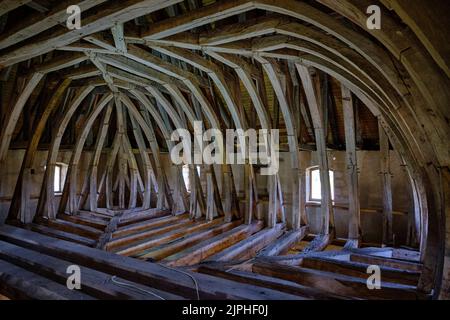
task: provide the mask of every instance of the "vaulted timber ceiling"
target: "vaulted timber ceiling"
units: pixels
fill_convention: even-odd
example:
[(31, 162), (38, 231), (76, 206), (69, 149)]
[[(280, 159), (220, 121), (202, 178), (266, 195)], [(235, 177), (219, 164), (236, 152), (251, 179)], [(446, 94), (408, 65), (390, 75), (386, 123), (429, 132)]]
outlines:
[[(171, 149), (170, 134), (174, 128), (191, 128), (194, 120), (204, 120), (209, 128), (281, 128), (284, 136), (283, 147), (292, 154), (293, 168), (298, 168), (298, 150), (330, 147), (338, 149), (346, 147), (342, 109), (347, 101), (354, 100), (357, 107), (357, 143), (360, 148), (378, 143), (378, 124), (387, 135), (390, 143), (408, 166), (408, 171), (418, 190), (422, 219), (429, 219), (432, 250), (428, 253), (436, 258), (438, 244), (443, 245), (443, 226), (439, 223), (446, 213), (439, 170), (444, 167), (447, 176), (450, 159), (449, 142), (449, 123), (450, 79), (448, 41), (438, 32), (425, 32), (431, 24), (448, 31), (448, 20), (428, 11), (448, 12), (448, 2), (431, 1), (426, 8), (419, 1), (383, 0), (325, 0), (309, 1), (265, 0), (201, 1), (187, 0), (63, 1), (0, 1), (0, 48), (2, 119), (0, 161), (4, 161), (11, 144), (28, 148), (22, 168), (31, 168), (39, 145), (49, 149), (48, 168), (54, 166), (59, 149), (65, 144), (74, 150), (69, 168), (72, 185), (82, 150), (86, 147), (96, 151), (92, 167), (94, 171), (103, 147), (110, 149), (107, 166), (112, 170), (116, 157), (136, 170), (133, 148), (139, 149), (148, 172), (157, 172), (156, 177), (149, 175), (144, 180), (150, 181), (162, 176), (158, 160), (142, 152), (149, 147), (154, 155), (161, 149)], [(38, 211), (43, 211), (46, 205), (49, 217), (55, 210), (52, 189), (52, 169), (47, 171)], [(383, 19), (381, 30), (367, 30), (366, 8), (374, 2), (380, 6)], [(78, 4), (82, 10), (81, 30), (70, 30), (65, 27), (67, 5)], [(12, 207), (20, 208), (19, 196), (26, 178), (26, 170), (21, 170)], [(61, 206), (78, 207), (79, 200), (65, 193)], [(169, 188), (161, 177), (158, 187)]]

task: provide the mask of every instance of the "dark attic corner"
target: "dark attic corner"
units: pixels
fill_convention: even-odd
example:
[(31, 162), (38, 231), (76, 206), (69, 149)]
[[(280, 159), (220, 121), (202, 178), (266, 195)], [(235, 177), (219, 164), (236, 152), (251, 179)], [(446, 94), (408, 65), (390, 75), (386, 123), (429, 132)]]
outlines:
[[(449, 0), (89, 0), (2, 0), (0, 10), (0, 300), (254, 300), (450, 300), (450, 40)], [(193, 316), (213, 312), (188, 302), (170, 311)], [(247, 314), (263, 315), (265, 303)], [(235, 317), (244, 311), (234, 307)]]

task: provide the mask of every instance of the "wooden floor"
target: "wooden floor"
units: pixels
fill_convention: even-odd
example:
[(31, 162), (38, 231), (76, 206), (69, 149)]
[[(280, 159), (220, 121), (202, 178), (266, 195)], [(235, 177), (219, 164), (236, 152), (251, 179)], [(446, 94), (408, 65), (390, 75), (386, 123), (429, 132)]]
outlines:
[[(152, 209), (147, 211), (129, 212), (106, 211), (94, 213), (81, 211), (77, 216), (59, 215), (56, 220), (40, 220), (20, 228), (9, 225), (0, 226), (0, 294), (7, 298), (18, 299), (198, 299), (252, 299), (428, 299), (416, 290), (422, 266), (418, 261), (418, 253), (410, 250), (386, 248), (348, 248), (343, 240), (330, 241), (328, 237), (309, 235), (307, 229), (286, 232), (283, 223), (267, 230), (260, 220), (247, 225), (239, 221), (226, 222), (220, 217), (210, 221), (201, 220), (192, 221), (186, 213), (174, 216), (163, 210)], [(67, 267), (73, 264), (80, 265), (82, 276), (82, 289), (73, 291), (66, 288)], [(367, 289), (368, 268), (371, 264), (380, 266), (382, 280), (380, 290)]]

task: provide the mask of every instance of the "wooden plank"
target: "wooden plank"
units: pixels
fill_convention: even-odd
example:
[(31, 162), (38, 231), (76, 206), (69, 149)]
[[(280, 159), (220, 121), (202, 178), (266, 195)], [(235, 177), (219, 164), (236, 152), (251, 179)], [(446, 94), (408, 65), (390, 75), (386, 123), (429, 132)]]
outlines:
[(294, 296), (273, 290), (216, 278), (187, 271), (179, 272), (175, 269), (169, 269), (161, 265), (146, 262), (131, 258), (123, 257), (99, 250), (93, 249), (40, 235), (26, 230), (5, 225), (0, 228), (0, 239), (4, 240), (62, 259), (66, 259), (81, 265), (86, 265), (97, 270), (118, 276), (124, 279), (152, 287), (156, 289), (172, 292), (176, 292), (181, 296), (192, 299), (197, 298), (197, 290), (190, 275), (197, 281), (200, 299), (254, 299), (258, 300), (267, 299), (299, 299)]
[(65, 214), (61, 214), (56, 217), (61, 220), (65, 220), (74, 223), (79, 224), (98, 229), (98, 230), (102, 231), (106, 228), (107, 224), (106, 222), (102, 221), (96, 221), (80, 216), (69, 215)]
[(170, 212), (168, 210), (154, 209), (150, 209), (150, 210), (131, 215), (126, 215), (122, 217), (118, 225), (120, 227), (122, 227), (136, 223), (144, 221), (167, 216)]
[[(369, 266), (368, 264), (358, 263), (328, 258), (310, 257), (306, 257), (302, 260), (301, 267), (337, 273), (345, 275), (367, 279), (368, 275), (367, 270)], [(380, 267), (382, 281), (408, 285), (417, 286), (420, 274), (419, 272), (413, 272), (400, 270), (387, 267)]]
[(271, 228), (267, 228), (260, 231), (250, 236), (246, 239), (235, 244), (229, 247), (224, 250), (209, 257), (206, 261), (221, 261), (244, 260), (252, 258), (256, 256), (259, 251), (279, 237), (283, 232), (284, 227), (285, 229), (285, 224), (279, 222), (275, 227)]
[(94, 298), (77, 290), (69, 290), (66, 285), (61, 285), (50, 280), (5, 261), (0, 260), (0, 292), (9, 296), (15, 299), (61, 300), (93, 300)]
[[(166, 293), (118, 278), (113, 281), (111, 275), (83, 266), (79, 266), (81, 275), (81, 292), (88, 294), (100, 299), (126, 299), (149, 300), (163, 300), (155, 296), (144, 293), (142, 290), (150, 291), (160, 296), (163, 296), (169, 299), (173, 299), (177, 296)], [(5, 242), (1, 242), (0, 257), (5, 260), (27, 269), (65, 285), (68, 277), (67, 270), (73, 263), (69, 261), (62, 260), (11, 244)], [(126, 283), (129, 286), (139, 287), (141, 290), (137, 290), (125, 286), (117, 285), (115, 281)]]
[(420, 295), (416, 290), (414, 286), (410, 286), (381, 282), (381, 289), (377, 290), (370, 290), (367, 286), (366, 279), (362, 279), (354, 277), (346, 276), (334, 273), (277, 264), (264, 262), (258, 262), (253, 265), (252, 271), (258, 273), (268, 276), (271, 276), (298, 283), (302, 285), (324, 290), (331, 293), (349, 297), (357, 297), (369, 299), (379, 299), (414, 300), (418, 299)]
[(256, 221), (249, 225), (242, 225), (226, 232), (211, 239), (201, 242), (194, 246), (166, 258), (160, 261), (170, 266), (185, 266), (199, 263), (215, 253), (219, 252), (227, 247), (245, 239), (246, 238), (262, 229), (263, 225), (263, 221)]
[(179, 220), (187, 218), (188, 217), (187, 213), (182, 215), (157, 218), (152, 219), (122, 227), (120, 227), (116, 230), (115, 230), (113, 234), (113, 238), (117, 238), (142, 231), (148, 230), (153, 228), (158, 227), (164, 226), (175, 222)]
[(364, 263), (374, 265), (378, 265), (393, 268), (415, 272), (421, 272), (423, 268), (423, 264), (411, 262), (390, 258), (385, 258), (380, 256), (360, 254), (352, 253), (350, 256), (350, 261)]
[(52, 227), (46, 227), (48, 226), (32, 223), (27, 225), (27, 228), (35, 232), (38, 232), (45, 235), (56, 238), (76, 243), (90, 247), (95, 247), (96, 241), (92, 239), (78, 235), (73, 233), (62, 231)]
[(211, 275), (211, 276), (220, 277), (241, 283), (254, 285), (273, 289), (292, 294), (298, 295), (306, 300), (311, 299), (324, 300), (347, 299), (347, 298), (332, 294), (323, 290), (319, 290), (281, 279), (266, 276), (254, 273), (230, 269), (232, 270), (227, 271), (207, 265), (202, 265), (198, 268), (198, 272)]
[(116, 237), (106, 245), (107, 250), (112, 250), (116, 248), (121, 247), (143, 240), (173, 231), (174, 230), (186, 228), (196, 224), (194, 222), (188, 219), (181, 219), (179, 220), (167, 225), (153, 227), (148, 230), (140, 231), (124, 236), (120, 237)]
[(172, 241), (178, 238), (182, 237), (195, 231), (202, 230), (218, 224), (223, 223), (223, 219), (219, 218), (209, 222), (204, 222), (204, 221), (192, 223), (191, 225), (184, 229), (180, 224), (181, 229), (176, 229), (164, 234), (161, 234), (152, 238), (148, 238), (143, 241), (136, 243), (131, 244), (123, 248), (119, 248), (116, 253), (127, 256), (138, 253), (142, 251), (158, 245)]
[(258, 255), (261, 256), (275, 256), (284, 254), (294, 245), (303, 239), (307, 232), (308, 227), (303, 227), (299, 230), (295, 230), (287, 232), (279, 238), (262, 250)]
[(85, 226), (67, 221), (58, 219), (47, 219), (37, 218), (37, 222), (46, 226), (57, 229), (63, 231), (76, 234), (85, 237), (95, 240), (102, 235), (102, 231), (91, 227)]
[(160, 246), (153, 248), (149, 251), (144, 254), (139, 256), (140, 259), (160, 260), (183, 250), (198, 243), (206, 240), (216, 236), (236, 227), (243, 223), (239, 220), (236, 221), (225, 223), (208, 229), (204, 231), (198, 231), (185, 236), (167, 244), (164, 244)]

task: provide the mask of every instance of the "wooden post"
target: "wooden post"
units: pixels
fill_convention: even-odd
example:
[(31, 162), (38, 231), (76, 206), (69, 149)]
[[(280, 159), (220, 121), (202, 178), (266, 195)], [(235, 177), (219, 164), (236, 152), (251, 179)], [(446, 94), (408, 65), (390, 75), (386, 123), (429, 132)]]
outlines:
[(360, 229), (360, 212), (359, 193), (358, 172), (356, 148), (355, 128), (354, 107), (351, 92), (348, 88), (341, 84), (345, 132), (346, 150), (347, 184), (348, 184), (349, 219), (349, 224), (348, 239), (350, 240), (357, 241), (361, 238)]
[(382, 121), (379, 117), (378, 122), (379, 126), (380, 154), (380, 168), (381, 172), (382, 194), (383, 209), (382, 213), (383, 229), (383, 236), (382, 241), (383, 245), (392, 245), (393, 239), (393, 230), (392, 195), (391, 177), (390, 166), (390, 148), (389, 139), (382, 125)]
[(300, 64), (295, 64), (300, 75), (310, 111), (314, 127), (319, 164), (321, 187), (321, 210), (322, 220), (321, 235), (327, 235), (330, 233), (330, 229), (334, 229), (333, 212), (329, 174), (328, 158), (327, 154), (323, 123), (323, 112), (318, 98), (319, 96), (314, 84), (308, 67)]

